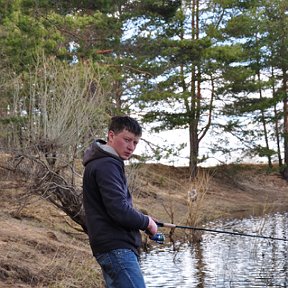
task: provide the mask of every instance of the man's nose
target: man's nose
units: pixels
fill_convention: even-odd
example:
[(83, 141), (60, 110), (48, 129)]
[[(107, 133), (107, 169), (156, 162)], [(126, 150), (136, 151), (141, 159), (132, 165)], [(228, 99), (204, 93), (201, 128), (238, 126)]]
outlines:
[(135, 146), (132, 142), (128, 144), (128, 148), (130, 151), (134, 151), (135, 150)]

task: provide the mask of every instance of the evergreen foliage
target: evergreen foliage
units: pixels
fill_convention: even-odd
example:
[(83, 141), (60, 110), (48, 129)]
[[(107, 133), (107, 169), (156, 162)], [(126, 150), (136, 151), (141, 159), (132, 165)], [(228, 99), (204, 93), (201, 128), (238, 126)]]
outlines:
[[(276, 160), (283, 171), (288, 164), (288, 101), (287, 97), (288, 39), (287, 1), (283, 0), (240, 1), (236, 0), (201, 0), (189, 1), (169, 0), (145, 1), (103, 0), (99, 1), (83, 0), (79, 1), (19, 0), (8, 1), (0, 0), (0, 50), (1, 58), (0, 69), (2, 77), (0, 81), (1, 125), (18, 124), (20, 128), (26, 118), (17, 116), (7, 117), (8, 110), (22, 105), (26, 100), (19, 98), (20, 103), (15, 104), (13, 79), (26, 79), (42, 54), (70, 64), (92, 62), (102, 65), (113, 79), (110, 83), (113, 88), (106, 93), (111, 107), (104, 107), (111, 115), (117, 113), (138, 114), (146, 125), (158, 132), (176, 128), (189, 130), (189, 160), (192, 178), (197, 176), (197, 165), (211, 155), (200, 155), (200, 147), (205, 143), (208, 133), (221, 140), (219, 144), (213, 141), (210, 152), (234, 153), (234, 148), (238, 154), (245, 153), (251, 157), (257, 156), (266, 158), (270, 168)], [(168, 146), (168, 154), (154, 147), (157, 159), (161, 159), (161, 154), (172, 155), (176, 152)], [(224, 143), (229, 143), (230, 139), (236, 139), (238, 144), (229, 151)], [(188, 143), (182, 143), (179, 148), (183, 148)]]

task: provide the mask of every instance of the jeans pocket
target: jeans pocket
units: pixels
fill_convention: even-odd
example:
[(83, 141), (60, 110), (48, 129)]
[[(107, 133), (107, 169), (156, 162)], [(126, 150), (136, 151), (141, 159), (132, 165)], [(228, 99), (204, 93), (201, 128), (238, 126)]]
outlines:
[(97, 253), (95, 256), (96, 259), (100, 266), (104, 269), (106, 267), (112, 268), (110, 267), (112, 267), (112, 263), (109, 253)]
[(105, 280), (108, 287), (119, 287), (140, 288), (145, 287), (144, 281), (136, 254), (132, 250), (128, 249), (118, 249), (105, 253), (99, 253), (95, 254), (95, 257), (102, 269)]

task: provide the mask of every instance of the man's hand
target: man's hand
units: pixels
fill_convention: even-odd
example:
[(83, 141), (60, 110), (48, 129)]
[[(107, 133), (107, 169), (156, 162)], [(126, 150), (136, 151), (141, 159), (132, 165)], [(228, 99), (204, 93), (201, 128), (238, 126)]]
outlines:
[(149, 223), (147, 227), (146, 231), (152, 236), (156, 234), (158, 229), (157, 225), (153, 219), (149, 216), (148, 215), (149, 221)]

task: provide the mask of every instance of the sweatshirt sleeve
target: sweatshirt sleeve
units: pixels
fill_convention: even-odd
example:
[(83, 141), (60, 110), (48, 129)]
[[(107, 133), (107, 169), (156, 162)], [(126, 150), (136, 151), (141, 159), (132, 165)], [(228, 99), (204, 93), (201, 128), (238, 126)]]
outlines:
[(116, 223), (128, 229), (136, 229), (145, 230), (149, 223), (149, 217), (133, 208), (131, 196), (128, 190), (123, 169), (122, 164), (112, 158), (107, 159), (106, 157), (107, 161), (106, 162), (97, 173), (97, 181), (103, 202), (107, 213), (112, 220)]

